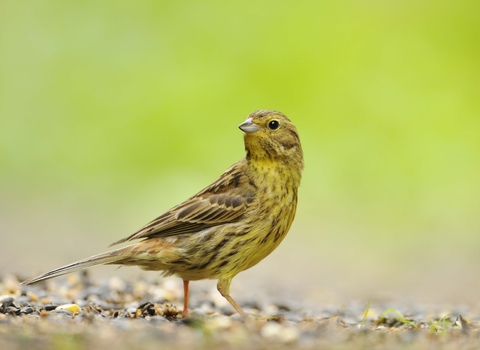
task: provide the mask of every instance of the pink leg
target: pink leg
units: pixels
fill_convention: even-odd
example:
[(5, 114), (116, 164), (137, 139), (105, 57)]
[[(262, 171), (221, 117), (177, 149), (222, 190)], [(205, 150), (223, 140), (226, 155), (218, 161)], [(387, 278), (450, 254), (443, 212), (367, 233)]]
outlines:
[(188, 317), (188, 309), (189, 285), (189, 281), (187, 280), (183, 280), (184, 294), (184, 309), (183, 307), (182, 317), (184, 318)]

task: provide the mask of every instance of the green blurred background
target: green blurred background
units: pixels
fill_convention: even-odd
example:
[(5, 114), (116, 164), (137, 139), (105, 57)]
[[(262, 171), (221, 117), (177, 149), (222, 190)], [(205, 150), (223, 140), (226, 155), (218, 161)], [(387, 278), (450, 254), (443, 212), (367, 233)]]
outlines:
[[(290, 117), (300, 131), (306, 163), (296, 221), (289, 235), (277, 251), (255, 268), (238, 276), (232, 285), (234, 296), (254, 291), (318, 302), (402, 298), (410, 300), (474, 302), (480, 289), (478, 267), (480, 260), (480, 1), (260, 1), (235, 2), (217, 1), (154, 1), (132, 2), (104, 1), (1, 1), (0, 6), (0, 273), (17, 273), (26, 277), (105, 250), (108, 244), (126, 235), (207, 185), (244, 154), (242, 136), (237, 127), (254, 109), (278, 109)], [(95, 275), (138, 274), (138, 269), (94, 269)]]

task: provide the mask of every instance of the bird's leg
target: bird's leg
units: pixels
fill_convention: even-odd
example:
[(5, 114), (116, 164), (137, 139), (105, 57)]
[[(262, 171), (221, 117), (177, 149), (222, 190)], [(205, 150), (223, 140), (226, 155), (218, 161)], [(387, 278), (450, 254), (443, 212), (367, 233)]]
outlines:
[(189, 281), (187, 280), (183, 280), (184, 294), (184, 307), (182, 313), (182, 318), (184, 318), (188, 317), (188, 309), (189, 285)]
[(224, 279), (219, 279), (217, 284), (217, 288), (220, 293), (234, 308), (242, 317), (246, 317), (247, 315), (243, 310), (230, 295), (230, 284), (232, 279), (231, 278), (228, 278)]

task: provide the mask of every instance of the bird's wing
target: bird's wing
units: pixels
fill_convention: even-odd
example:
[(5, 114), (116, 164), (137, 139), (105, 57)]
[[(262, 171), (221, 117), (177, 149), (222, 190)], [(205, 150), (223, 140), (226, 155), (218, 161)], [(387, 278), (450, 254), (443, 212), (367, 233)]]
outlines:
[(136, 239), (159, 237), (165, 237), (182, 234), (195, 233), (207, 228), (223, 224), (235, 222), (243, 215), (254, 200), (256, 191), (256, 186), (240, 171), (239, 162), (229, 169), (214, 183), (186, 201), (178, 205), (152, 221), (133, 234), (112, 244), (112, 245)]

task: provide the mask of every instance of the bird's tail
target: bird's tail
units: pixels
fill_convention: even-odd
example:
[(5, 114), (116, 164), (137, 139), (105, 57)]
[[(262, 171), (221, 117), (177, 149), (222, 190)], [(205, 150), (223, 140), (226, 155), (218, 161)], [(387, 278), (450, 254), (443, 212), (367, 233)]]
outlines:
[(129, 247), (122, 248), (107, 252), (92, 256), (78, 261), (53, 270), (33, 278), (23, 281), (21, 284), (28, 285), (40, 282), (45, 280), (88, 268), (99, 265), (111, 264), (115, 264), (119, 263), (126, 258), (125, 253), (128, 253)]

